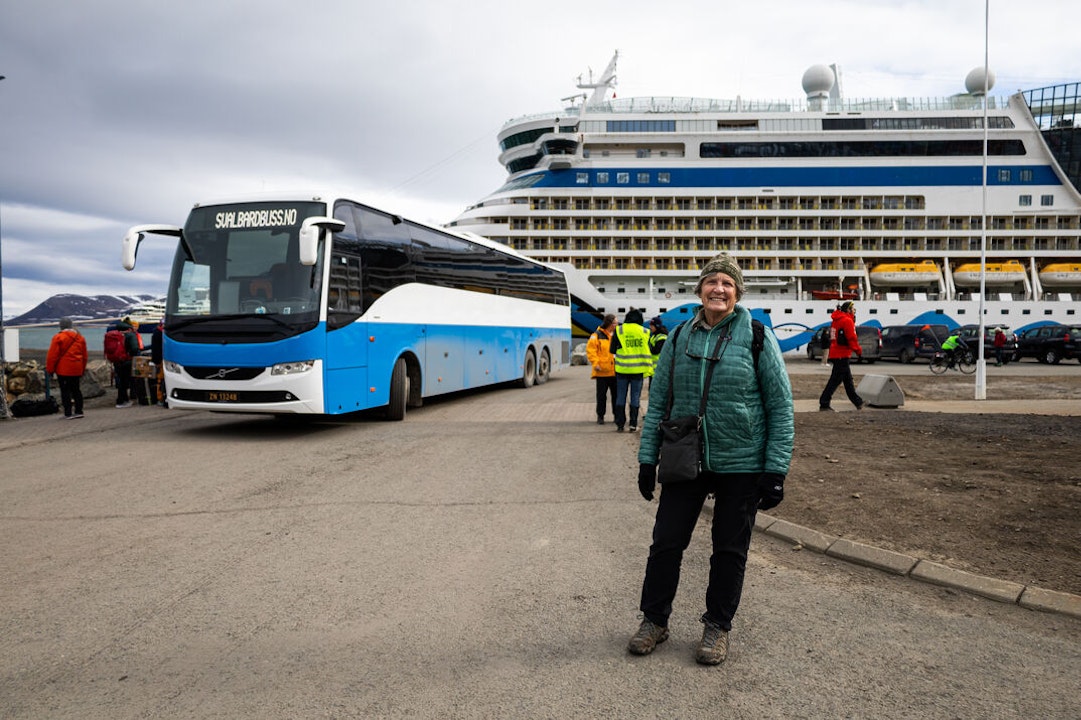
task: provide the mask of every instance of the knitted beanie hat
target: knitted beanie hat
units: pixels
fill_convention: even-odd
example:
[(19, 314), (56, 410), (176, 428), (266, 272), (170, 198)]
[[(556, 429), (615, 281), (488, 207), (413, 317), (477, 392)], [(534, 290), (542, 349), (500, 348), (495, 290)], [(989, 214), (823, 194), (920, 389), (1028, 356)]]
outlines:
[(68, 317), (64, 317), (59, 320), (59, 329), (69, 329), (73, 328), (73, 321)]
[(695, 294), (700, 295), (703, 282), (708, 276), (717, 273), (724, 273), (734, 280), (737, 291), (737, 300), (743, 297), (744, 291), (744, 283), (741, 269), (733, 258), (726, 254), (719, 254), (706, 263), (701, 269), (699, 279), (695, 289)]

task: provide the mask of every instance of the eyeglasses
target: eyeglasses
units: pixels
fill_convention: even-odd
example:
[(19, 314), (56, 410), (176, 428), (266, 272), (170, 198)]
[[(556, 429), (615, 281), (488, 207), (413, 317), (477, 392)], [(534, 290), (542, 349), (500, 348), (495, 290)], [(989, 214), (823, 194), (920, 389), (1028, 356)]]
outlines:
[(730, 334), (719, 337), (713, 348), (712, 355), (706, 356), (691, 351), (689, 342), (685, 353), (688, 358), (696, 360), (707, 360), (711, 362), (716, 362), (722, 358), (731, 338)]

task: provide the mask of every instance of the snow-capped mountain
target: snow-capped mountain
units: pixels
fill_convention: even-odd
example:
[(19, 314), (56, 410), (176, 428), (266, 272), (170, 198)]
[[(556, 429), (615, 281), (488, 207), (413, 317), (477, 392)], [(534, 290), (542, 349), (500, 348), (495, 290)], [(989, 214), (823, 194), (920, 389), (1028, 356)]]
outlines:
[(104, 295), (88, 296), (72, 294), (59, 294), (51, 297), (27, 312), (5, 321), (4, 326), (13, 326), (44, 323), (56, 323), (63, 317), (69, 317), (75, 320), (113, 320), (150, 301), (163, 301), (163, 299), (148, 294), (132, 295)]

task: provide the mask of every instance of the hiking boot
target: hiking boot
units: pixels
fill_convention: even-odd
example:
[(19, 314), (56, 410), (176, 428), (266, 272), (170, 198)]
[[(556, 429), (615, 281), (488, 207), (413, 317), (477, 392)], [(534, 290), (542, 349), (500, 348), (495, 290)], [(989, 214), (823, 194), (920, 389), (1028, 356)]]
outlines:
[(633, 424), (629, 426), (629, 432), (633, 433), (638, 431), (638, 429), (636, 425)]
[(638, 630), (628, 643), (628, 652), (637, 655), (648, 655), (661, 643), (668, 639), (669, 635), (668, 628), (657, 625), (644, 618)]
[(820, 406), (818, 411), (827, 412), (832, 412), (833, 410), (831, 407), (827, 406)]
[(704, 630), (702, 639), (696, 651), (695, 659), (699, 664), (710, 665), (718, 665), (726, 659), (728, 648), (728, 632), (719, 626), (707, 620), (703, 620)]

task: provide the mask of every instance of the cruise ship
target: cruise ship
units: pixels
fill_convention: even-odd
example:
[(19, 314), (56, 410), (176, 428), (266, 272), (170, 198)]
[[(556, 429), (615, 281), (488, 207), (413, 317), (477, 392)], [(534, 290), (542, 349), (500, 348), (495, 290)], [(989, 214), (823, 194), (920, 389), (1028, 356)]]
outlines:
[(699, 266), (720, 251), (733, 255), (744, 270), (746, 293), (741, 303), (773, 329), (785, 351), (802, 347), (842, 299), (857, 299), (860, 323), (882, 326), (926, 322), (955, 325), (983, 322), (1019, 330), (1048, 322), (1077, 322), (1081, 293), (1081, 129), (1076, 122), (1081, 82), (1037, 89), (1002, 98), (992, 96), (993, 75), (978, 67), (963, 79), (965, 92), (939, 99), (850, 100), (843, 96), (838, 66), (813, 65), (802, 76), (803, 99), (790, 102), (615, 96), (617, 53), (597, 80), (578, 81), (580, 93), (563, 99), (564, 109), (510, 120), (497, 135), (507, 182), (452, 221), (453, 228), (485, 236), (566, 270), (574, 307), (574, 335), (588, 335), (605, 312), (621, 317), (633, 307), (663, 318), (670, 328), (690, 315), (699, 304), (693, 292)]

